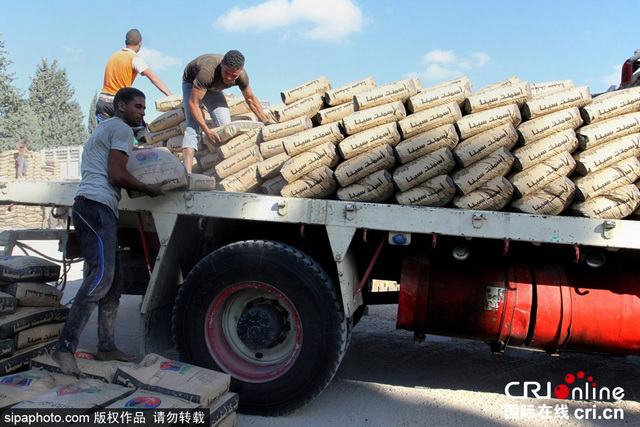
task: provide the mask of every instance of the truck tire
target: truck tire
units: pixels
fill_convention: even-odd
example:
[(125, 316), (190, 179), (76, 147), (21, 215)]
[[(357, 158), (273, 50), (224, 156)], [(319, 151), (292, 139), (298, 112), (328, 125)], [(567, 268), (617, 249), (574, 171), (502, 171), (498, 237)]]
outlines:
[(199, 262), (188, 275), (180, 289), (173, 310), (173, 336), (181, 361), (225, 372), (231, 375), (231, 390), (240, 395), (239, 410), (244, 413), (273, 416), (284, 415), (301, 408), (313, 399), (328, 385), (338, 368), (346, 349), (347, 337), (347, 325), (336, 290), (330, 278), (318, 263), (296, 248), (281, 243), (269, 241), (245, 241), (231, 244), (214, 251)]

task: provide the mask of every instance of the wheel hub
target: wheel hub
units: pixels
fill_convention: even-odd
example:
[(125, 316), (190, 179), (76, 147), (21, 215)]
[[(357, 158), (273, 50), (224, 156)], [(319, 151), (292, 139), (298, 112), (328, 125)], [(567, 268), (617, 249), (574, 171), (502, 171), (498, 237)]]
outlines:
[(288, 320), (288, 313), (280, 307), (277, 301), (260, 298), (248, 303), (245, 308), (237, 323), (237, 334), (241, 341), (249, 348), (253, 350), (257, 350), (272, 347), (279, 343), (284, 341), (285, 335), (290, 328)]

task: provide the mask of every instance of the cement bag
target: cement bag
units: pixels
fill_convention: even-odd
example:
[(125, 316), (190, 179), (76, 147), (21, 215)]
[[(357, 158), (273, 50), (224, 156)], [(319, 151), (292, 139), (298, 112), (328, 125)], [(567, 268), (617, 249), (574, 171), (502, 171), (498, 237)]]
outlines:
[(619, 219), (624, 218), (632, 214), (640, 205), (640, 190), (633, 184), (628, 184), (616, 188), (604, 194), (585, 201), (575, 203), (569, 208), (574, 215), (594, 218), (613, 219)]
[(250, 108), (244, 97), (229, 97), (225, 96), (229, 110), (230, 110), (230, 116), (235, 116), (240, 115), (251, 112)]
[(327, 198), (333, 195), (338, 187), (332, 170), (325, 166), (320, 167), (320, 168), (313, 170), (299, 179), (285, 185), (281, 190), (281, 195), (285, 197), (306, 198)]
[(24, 281), (38, 282), (57, 281), (60, 274), (60, 266), (47, 260), (33, 256), (5, 256), (0, 258), (0, 282), (5, 284)]
[(601, 145), (588, 150), (575, 153), (574, 156), (576, 163), (576, 169), (579, 174), (583, 176), (602, 169), (629, 157), (636, 157), (640, 156), (640, 134), (636, 133), (610, 141)]
[(312, 128), (313, 124), (310, 118), (306, 116), (303, 116), (280, 123), (272, 124), (261, 128), (261, 134), (262, 142), (265, 142), (283, 138), (308, 129)]
[(314, 147), (290, 159), (282, 165), (280, 172), (287, 182), (291, 183), (299, 179), (311, 171), (318, 168), (325, 166), (331, 167), (338, 159), (335, 144), (328, 142), (317, 147)]
[(569, 129), (575, 129), (581, 126), (583, 122), (580, 115), (580, 111), (576, 106), (568, 109), (542, 116), (532, 120), (527, 121), (517, 126), (517, 131), (519, 135), (519, 143), (522, 145), (528, 145), (538, 140), (556, 133)]
[(67, 319), (69, 308), (62, 306), (56, 307), (18, 307), (13, 313), (0, 316), (0, 339), (8, 338), (21, 331), (41, 324), (63, 322)]
[(605, 193), (619, 186), (633, 183), (640, 178), (640, 162), (637, 157), (629, 157), (610, 166), (584, 176), (572, 179), (576, 186), (576, 198), (579, 200), (586, 200)]
[(452, 102), (447, 104), (441, 105), (409, 115), (405, 118), (398, 121), (398, 127), (403, 139), (409, 138), (423, 132), (448, 124), (453, 124), (462, 118), (462, 114), (460, 108), (456, 102)]
[(467, 83), (460, 80), (456, 83), (442, 86), (429, 87), (421, 91), (407, 100), (407, 109), (409, 113), (414, 113), (452, 102), (455, 102), (462, 108), (467, 97), (471, 95), (471, 85), (467, 78)]
[(345, 187), (358, 181), (375, 172), (383, 169), (387, 170), (391, 168), (395, 165), (396, 159), (393, 153), (393, 148), (388, 145), (383, 145), (374, 148), (369, 151), (345, 161), (337, 166), (335, 170), (335, 177), (338, 183), (341, 187)]
[(574, 129), (567, 129), (567, 130), (551, 135), (536, 141), (523, 147), (518, 148), (512, 152), (515, 158), (514, 167), (518, 170), (524, 170), (542, 161), (566, 151), (573, 153), (578, 147), (578, 141)]
[(458, 120), (455, 125), (461, 140), (469, 138), (480, 133), (504, 124), (510, 123), (517, 127), (521, 121), (520, 110), (516, 104), (503, 106), (483, 111), (465, 116)]
[(399, 191), (404, 192), (416, 186), (420, 185), (431, 178), (448, 173), (455, 167), (455, 161), (451, 152), (448, 148), (443, 148), (400, 166), (393, 171), (393, 179), (396, 186)]
[(335, 106), (347, 103), (352, 102), (354, 96), (360, 93), (366, 92), (376, 87), (375, 81), (372, 76), (332, 89), (327, 90), (324, 95), (325, 103), (329, 106)]
[(427, 180), (421, 184), (406, 191), (396, 193), (396, 200), (398, 204), (405, 205), (420, 206), (441, 207), (447, 204), (455, 197), (456, 191), (453, 181), (448, 175), (440, 175)]
[(175, 94), (173, 95), (167, 96), (160, 98), (156, 99), (155, 102), (156, 110), (160, 112), (167, 112), (174, 109), (183, 107), (182, 94)]
[(232, 115), (230, 118), (232, 122), (239, 121), (252, 121), (257, 122), (259, 121), (257, 117), (254, 113), (243, 113), (245, 114)]
[[(182, 144), (184, 136), (184, 135), (180, 134), (169, 138), (166, 142), (165, 147), (174, 153), (181, 153), (182, 151)], [(152, 147), (155, 148), (161, 148), (159, 147)]]
[(246, 192), (250, 192), (257, 188), (262, 182), (258, 177), (257, 168), (257, 164), (253, 164), (221, 180), (218, 184), (219, 188), (224, 191), (241, 193)]
[(285, 138), (281, 138), (279, 139), (271, 140), (267, 142), (259, 143), (259, 149), (260, 153), (263, 157), (265, 159), (272, 157), (285, 152), (284, 145), (283, 143)]
[(253, 146), (240, 152), (229, 158), (224, 160), (215, 166), (216, 173), (219, 178), (223, 179), (240, 171), (254, 164), (261, 162), (263, 159), (257, 146)]
[(327, 143), (337, 144), (345, 138), (339, 127), (338, 123), (332, 123), (330, 124), (324, 125), (312, 128), (287, 137), (283, 141), (285, 152), (290, 156), (295, 156), (314, 147)]
[(545, 215), (558, 215), (570, 206), (573, 200), (575, 192), (575, 184), (568, 178), (563, 176), (551, 182), (538, 191), (527, 196), (527, 197), (516, 200), (511, 203), (511, 208), (518, 212)]
[(401, 139), (396, 123), (390, 123), (375, 127), (348, 137), (341, 141), (338, 145), (338, 151), (343, 159), (349, 159), (372, 149), (378, 146), (387, 144), (394, 148)]
[(217, 165), (223, 160), (221, 154), (220, 156), (219, 150), (215, 152), (209, 152), (202, 156), (196, 156), (198, 164), (204, 170), (214, 169), (216, 165)]
[[(120, 366), (133, 366), (132, 362), (112, 361), (99, 361), (95, 360), (95, 354), (79, 348), (74, 355), (76, 363), (80, 371), (89, 378), (100, 380), (107, 383), (112, 383), (114, 380), (115, 373)], [(33, 358), (30, 362), (30, 367), (56, 373), (62, 373), (58, 364), (52, 359), (51, 354), (45, 354)]]
[(0, 314), (9, 314), (15, 312), (18, 303), (16, 298), (9, 294), (4, 292), (0, 292)]
[(71, 384), (77, 381), (75, 377), (67, 375), (58, 374), (54, 374), (36, 369), (32, 369), (27, 371), (7, 375), (0, 377), (0, 409), (3, 409), (59, 386)]
[(530, 194), (537, 192), (551, 182), (563, 176), (568, 176), (573, 172), (576, 162), (568, 151), (542, 161), (522, 171), (516, 172), (509, 176), (509, 180), (513, 185), (517, 197), (525, 197)]
[(572, 80), (557, 80), (555, 81), (551, 81), (535, 83), (531, 83), (530, 85), (532, 93), (532, 97), (535, 98), (543, 96), (566, 89), (574, 88), (574, 84)]
[(433, 89), (445, 87), (450, 86), (456, 86), (460, 85), (469, 87), (471, 90), (472, 84), (469, 78), (465, 76), (465, 77), (456, 78), (436, 84), (420, 90), (421, 92), (425, 92)]
[(245, 120), (246, 121), (237, 121), (212, 129), (220, 138), (222, 144), (226, 143), (233, 138), (238, 135), (243, 133), (248, 132), (254, 129), (259, 129), (264, 127), (264, 123)]
[(321, 125), (340, 121), (345, 117), (355, 112), (354, 103), (353, 101), (325, 109), (319, 111), (316, 116), (316, 121)]
[(208, 176), (203, 174), (198, 174), (190, 173), (188, 175), (187, 190), (192, 191), (206, 191), (215, 190), (216, 186), (216, 182), (215, 177)]
[(217, 149), (223, 159), (227, 159), (240, 152), (257, 145), (261, 141), (260, 133), (261, 129), (254, 129), (236, 136)]
[(296, 102), (316, 94), (322, 94), (331, 89), (331, 85), (326, 77), (320, 77), (320, 78), (307, 82), (295, 87), (282, 92), (281, 93), (281, 98), (286, 105), (290, 105)]
[(145, 139), (146, 143), (151, 144), (155, 144), (164, 141), (166, 141), (171, 138), (183, 134), (184, 132), (180, 125), (177, 125), (172, 127), (155, 132), (151, 132), (145, 135)]
[(517, 84), (521, 83), (521, 81), (516, 75), (507, 79), (484, 86), (476, 90), (473, 94), (480, 94), (504, 87), (510, 87)]
[[(132, 153), (129, 157), (127, 164), (127, 169), (135, 178), (144, 183), (149, 185), (160, 184), (162, 190), (167, 191), (185, 186), (187, 183), (187, 174), (184, 165), (166, 148), (139, 150)], [(127, 190), (130, 198), (142, 196), (146, 194)]]
[[(10, 338), (8, 338), (0, 340), (0, 358), (4, 358), (9, 356), (13, 354), (15, 350), (15, 344), (14, 340)], [(0, 408), (2, 407), (0, 403)]]
[(295, 102), (280, 110), (273, 111), (278, 123), (282, 123), (299, 117), (306, 116), (310, 118), (314, 117), (323, 106), (323, 100), (321, 94), (315, 94)]
[(288, 184), (282, 175), (278, 174), (275, 177), (265, 180), (260, 187), (261, 194), (272, 195), (281, 195), (281, 191), (284, 187), (284, 186)]
[(569, 108), (576, 107), (583, 107), (591, 102), (592, 98), (588, 86), (582, 86), (567, 89), (539, 97), (526, 102), (522, 108), (522, 116), (526, 119), (531, 119)]
[(342, 128), (347, 135), (351, 135), (374, 127), (404, 119), (406, 116), (406, 111), (403, 102), (395, 102), (355, 112), (347, 116), (340, 121)]
[(168, 395), (163, 393), (153, 392), (145, 390), (136, 390), (135, 392), (108, 405), (104, 410), (115, 409), (126, 409), (132, 411), (137, 409), (143, 411), (154, 409), (174, 409), (184, 411), (192, 410), (200, 407), (200, 405), (178, 397)]
[(369, 175), (353, 184), (338, 189), (336, 195), (339, 200), (348, 201), (353, 201), (379, 203), (384, 202), (394, 195), (395, 189), (391, 174), (385, 170), (380, 170)]
[(451, 177), (459, 193), (464, 195), (472, 192), (494, 178), (506, 175), (513, 164), (514, 158), (510, 151), (505, 147), (501, 147), (491, 154), (468, 167), (455, 171)]
[(589, 124), (608, 119), (620, 115), (638, 111), (640, 110), (640, 87), (633, 87), (611, 92), (610, 92), (595, 98), (591, 104), (585, 106), (580, 110), (585, 124)]
[(453, 149), (458, 144), (459, 138), (457, 132), (453, 124), (447, 124), (418, 134), (400, 142), (394, 147), (395, 154), (402, 165), (418, 158), (443, 148)]
[(486, 131), (469, 138), (458, 144), (453, 150), (453, 155), (460, 166), (466, 167), (484, 158), (502, 147), (509, 149), (513, 148), (517, 142), (518, 136), (515, 128), (512, 123), (508, 123)]
[(477, 94), (472, 94), (468, 96), (464, 103), (464, 110), (468, 113), (474, 113), (505, 105), (516, 104), (521, 108), (524, 103), (532, 99), (530, 84), (525, 82), (520, 82), (510, 86), (506, 86), (487, 91)]
[(0, 289), (4, 292), (15, 297), (19, 306), (55, 307), (59, 306), (63, 292), (60, 290), (46, 283), (38, 282), (19, 282), (3, 286)]
[(640, 112), (634, 112), (617, 116), (588, 125), (580, 127), (576, 132), (581, 148), (586, 150), (602, 144), (611, 140), (631, 134), (640, 132)]
[(185, 120), (185, 113), (183, 108), (177, 108), (162, 114), (149, 123), (147, 123), (147, 127), (150, 132), (156, 132), (173, 127), (178, 125)]
[(17, 332), (14, 336), (14, 340), (16, 344), (16, 349), (20, 349), (32, 346), (45, 341), (56, 339), (60, 336), (64, 323), (52, 323), (50, 324), (36, 326)]
[(418, 92), (414, 82), (412, 79), (405, 80), (377, 87), (365, 92), (353, 95), (354, 109), (357, 111), (397, 101), (403, 102)]
[(469, 194), (455, 197), (452, 202), (453, 206), (462, 209), (485, 210), (493, 210), (497, 211), (502, 209), (508, 204), (512, 197), (514, 191), (510, 182), (505, 177), (496, 177)]
[(283, 164), (291, 158), (287, 153), (282, 153), (264, 160), (257, 165), (258, 175), (263, 179), (268, 179), (273, 177), (279, 173)]

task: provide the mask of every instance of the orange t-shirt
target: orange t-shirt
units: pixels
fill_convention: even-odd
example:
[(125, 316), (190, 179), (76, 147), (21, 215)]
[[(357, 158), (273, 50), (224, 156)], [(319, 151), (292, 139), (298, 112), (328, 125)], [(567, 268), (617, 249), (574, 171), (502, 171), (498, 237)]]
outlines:
[[(108, 61), (106, 66), (103, 87), (100, 93), (115, 95), (120, 88), (127, 87), (131, 87), (139, 72), (134, 68), (140, 68), (135, 66), (134, 59), (139, 59), (134, 51), (125, 48), (113, 54)], [(140, 72), (145, 71), (140, 69)]]

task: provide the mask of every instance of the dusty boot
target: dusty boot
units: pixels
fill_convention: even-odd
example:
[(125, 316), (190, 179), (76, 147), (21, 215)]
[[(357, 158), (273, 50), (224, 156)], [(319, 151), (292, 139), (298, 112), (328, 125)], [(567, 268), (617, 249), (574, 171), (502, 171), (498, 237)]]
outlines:
[(74, 354), (72, 353), (58, 351), (52, 352), (52, 358), (59, 366), (61, 370), (64, 374), (71, 375), (78, 377), (83, 377), (85, 376), (78, 368), (76, 363)]
[(134, 355), (127, 354), (116, 348), (111, 351), (98, 351), (95, 357), (96, 360), (103, 361), (116, 361), (133, 362), (137, 357)]

